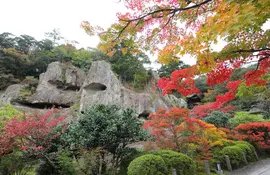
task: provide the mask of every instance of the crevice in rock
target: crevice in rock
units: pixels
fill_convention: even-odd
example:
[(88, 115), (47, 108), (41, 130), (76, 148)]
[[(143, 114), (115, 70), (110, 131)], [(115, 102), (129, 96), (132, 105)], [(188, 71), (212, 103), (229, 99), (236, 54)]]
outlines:
[(47, 82), (55, 86), (56, 86), (57, 89), (65, 90), (78, 91), (80, 90), (80, 87), (78, 86), (73, 85), (69, 84), (66, 84), (62, 82), (57, 80), (58, 81), (52, 81), (50, 80)]
[(99, 83), (91, 83), (91, 84), (85, 87), (85, 89), (87, 89), (95, 91), (104, 91), (108, 88), (103, 84)]
[(151, 112), (149, 111), (145, 111), (147, 110), (143, 111), (140, 115), (139, 113), (138, 119), (139, 118), (147, 119)]
[(45, 103), (34, 103), (22, 102), (18, 102), (20, 103), (15, 103), (12, 105), (16, 106), (20, 107), (19, 106), (32, 108), (37, 109), (44, 109), (59, 108), (70, 108), (70, 105), (63, 104), (59, 104)]

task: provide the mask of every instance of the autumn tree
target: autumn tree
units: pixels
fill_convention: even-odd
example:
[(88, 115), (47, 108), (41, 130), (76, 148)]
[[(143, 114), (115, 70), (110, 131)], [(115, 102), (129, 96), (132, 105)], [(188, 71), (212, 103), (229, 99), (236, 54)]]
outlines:
[[(243, 64), (251, 62), (257, 62), (257, 67), (253, 70), (248, 71), (245, 75), (242, 80), (247, 86), (254, 84), (258, 86), (265, 86), (267, 82), (263, 76), (269, 73), (270, 60), (269, 29), (262, 28), (269, 18), (270, 5), (270, 1), (266, 0), (250, 1), (206, 0), (186, 1), (188, 0), (129, 0), (124, 2), (129, 11), (124, 14), (118, 13), (118, 22), (114, 24), (106, 31), (102, 30), (99, 26), (95, 27), (84, 21), (82, 25), (89, 35), (98, 34), (102, 40), (101, 45), (102, 50), (110, 54), (114, 54), (113, 46), (119, 43), (124, 39), (131, 38), (135, 41), (137, 48), (144, 49), (158, 54), (158, 58), (159, 62), (167, 64), (172, 60), (178, 60), (185, 55), (189, 55), (197, 60), (196, 66), (192, 67), (185, 71), (179, 70), (172, 73), (171, 77), (167, 78), (162, 78), (160, 83), (164, 94), (170, 93), (175, 89), (184, 96), (199, 92), (194, 85), (194, 75), (205, 73), (208, 76), (207, 83), (211, 86), (229, 81), (232, 73), (234, 69), (240, 68)], [(235, 99), (235, 95), (236, 89), (231, 89), (223, 95), (217, 96), (214, 108)], [(220, 48), (220, 51), (213, 50), (212, 46), (220, 41), (225, 41), (225, 46)]]
[(150, 114), (147, 121), (144, 124), (144, 128), (148, 130), (153, 138), (158, 147), (164, 149), (172, 149), (172, 150), (188, 154), (189, 155), (197, 160), (208, 159), (212, 157), (212, 151), (214, 147), (224, 145), (224, 143), (229, 142), (226, 138), (226, 133), (220, 130), (213, 125), (194, 118), (190, 118), (188, 110), (185, 108), (172, 108), (167, 111), (164, 109), (160, 109), (155, 113)]
[(12, 118), (5, 123), (3, 128), (1, 128), (0, 135), (0, 155), (9, 154), (16, 150), (20, 150), (21, 151), (26, 152), (30, 155), (35, 155), (47, 151), (51, 145), (51, 141), (58, 137), (61, 133), (62, 129), (56, 127), (61, 126), (64, 117), (59, 117), (56, 119), (51, 118), (56, 111), (52, 110), (43, 115), (37, 113), (33, 115), (25, 115), (23, 119)]

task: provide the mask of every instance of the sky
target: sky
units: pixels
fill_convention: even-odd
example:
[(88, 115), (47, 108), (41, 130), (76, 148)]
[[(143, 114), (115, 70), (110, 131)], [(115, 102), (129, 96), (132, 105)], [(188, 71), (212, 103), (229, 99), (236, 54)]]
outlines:
[(69, 40), (75, 40), (79, 42), (79, 46), (86, 47), (95, 47), (98, 43), (98, 37), (89, 37), (80, 26), (80, 24), (84, 19), (94, 25), (98, 25), (104, 28), (107, 28), (116, 21), (116, 13), (125, 10), (123, 3), (116, 3), (118, 0), (1, 0), (0, 21), (0, 33), (5, 32), (9, 32), (17, 35), (26, 34), (34, 37), (39, 40), (44, 38), (44, 33), (52, 31), (54, 28), (59, 29), (62, 36)]
[[(35, 37), (38, 41), (44, 39), (44, 33), (52, 31), (54, 29), (58, 29), (63, 37), (68, 40), (74, 40), (80, 43), (77, 47), (96, 47), (99, 41), (98, 37), (89, 37), (80, 26), (80, 23), (85, 20), (90, 22), (93, 25), (98, 25), (106, 29), (117, 20), (116, 13), (119, 12), (125, 12), (126, 9), (121, 1), (119, 4), (119, 0), (1, 0), (0, 17), (0, 33), (7, 32), (11, 33), (17, 36), (25, 34)], [(182, 60), (188, 64), (195, 64), (195, 60), (187, 55)], [(217, 45), (213, 46), (214, 50), (218, 50), (224, 46), (224, 42), (220, 41)], [(152, 61), (156, 60), (156, 56), (150, 56), (151, 60)], [(152, 66), (156, 68), (160, 66), (154, 63)], [(266, 28), (269, 28), (270, 22), (269, 22)]]

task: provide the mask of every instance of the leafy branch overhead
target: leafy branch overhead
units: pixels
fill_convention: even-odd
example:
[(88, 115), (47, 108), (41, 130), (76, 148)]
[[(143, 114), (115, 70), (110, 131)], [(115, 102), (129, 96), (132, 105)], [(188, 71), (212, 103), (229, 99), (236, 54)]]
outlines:
[[(189, 54), (197, 59), (197, 65), (200, 72), (207, 72), (214, 69), (218, 60), (224, 61), (234, 59), (241, 57), (248, 60), (250, 56), (259, 52), (268, 52), (270, 47), (269, 42), (269, 30), (264, 30), (261, 28), (269, 18), (270, 4), (268, 0), (249, 1), (205, 0), (197, 0), (193, 1), (179, 0), (130, 0), (124, 2), (130, 12), (123, 14), (118, 14), (118, 22), (114, 24), (105, 32), (98, 33), (102, 41), (100, 45), (103, 51), (111, 54), (111, 48), (116, 44), (124, 40), (132, 38), (137, 48), (144, 49), (152, 52), (157, 51), (159, 62), (166, 64), (182, 55)], [(225, 47), (221, 48), (219, 52), (213, 51), (210, 45), (215, 44), (220, 40), (224, 40), (226, 43)], [(98, 31), (91, 24), (83, 21), (82, 26), (87, 32), (94, 33), (93, 31)]]

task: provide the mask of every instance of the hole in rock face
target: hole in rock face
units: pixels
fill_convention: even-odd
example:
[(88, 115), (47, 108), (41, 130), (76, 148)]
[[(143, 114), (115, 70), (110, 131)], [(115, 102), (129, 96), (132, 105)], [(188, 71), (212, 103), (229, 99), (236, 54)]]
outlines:
[(107, 88), (104, 84), (98, 83), (92, 83), (85, 88), (95, 91), (103, 91), (107, 89)]
[(140, 114), (139, 115), (138, 117), (141, 118), (147, 119), (151, 112), (149, 111), (144, 111)]
[(20, 106), (24, 107), (22, 106), (38, 109), (44, 109), (59, 108), (68, 108), (71, 106), (69, 105), (60, 104), (44, 103), (27, 103), (23, 102), (25, 103), (18, 103), (12, 104), (16, 106)]

